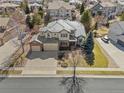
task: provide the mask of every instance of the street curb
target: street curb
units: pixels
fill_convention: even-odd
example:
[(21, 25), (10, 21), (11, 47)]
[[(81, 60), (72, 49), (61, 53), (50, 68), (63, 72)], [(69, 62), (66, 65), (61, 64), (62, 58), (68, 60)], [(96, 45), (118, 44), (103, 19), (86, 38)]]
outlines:
[[(3, 75), (3, 77), (1, 74), (0, 79), (1, 77), (8, 78), (59, 78), (68, 77), (72, 77), (72, 75), (11, 75), (7, 76)], [(104, 78), (108, 79), (111, 78), (109, 79), (113, 78), (116, 79), (117, 78), (124, 79), (124, 76), (120, 76), (110, 75), (77, 75), (77, 77), (82, 78), (97, 78), (95, 79), (99, 78), (97, 79), (102, 78), (100, 79)]]

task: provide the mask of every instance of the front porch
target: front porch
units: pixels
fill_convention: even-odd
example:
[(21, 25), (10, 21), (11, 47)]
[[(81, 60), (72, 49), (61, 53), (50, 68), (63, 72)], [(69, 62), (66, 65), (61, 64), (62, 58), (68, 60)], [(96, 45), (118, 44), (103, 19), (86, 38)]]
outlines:
[(73, 40), (68, 40), (70, 41), (60, 41), (59, 44), (59, 50), (72, 50), (76, 48), (77, 41)]

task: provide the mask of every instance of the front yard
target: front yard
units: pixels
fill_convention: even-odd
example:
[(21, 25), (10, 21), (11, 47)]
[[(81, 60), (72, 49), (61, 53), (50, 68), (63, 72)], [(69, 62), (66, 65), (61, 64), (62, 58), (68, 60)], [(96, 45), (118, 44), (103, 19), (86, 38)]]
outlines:
[[(107, 58), (106, 57), (102, 52), (99, 45), (96, 43), (95, 42), (94, 50), (95, 60), (94, 61), (94, 65), (92, 66), (91, 67), (103, 68), (107, 68), (108, 67), (108, 63), (109, 63)], [(80, 67), (90, 67), (86, 62), (87, 61), (85, 61), (83, 56), (76, 56), (79, 58), (77, 58), (79, 62), (77, 66)], [(69, 67), (73, 66), (73, 63), (70, 58), (68, 59), (64, 59), (64, 63), (67, 63)]]
[[(77, 73), (75, 74), (80, 75), (120, 75), (118, 76), (124, 75), (124, 72), (122, 71), (98, 71), (100, 70), (96, 71), (89, 71), (91, 70), (87, 71), (89, 70), (85, 71), (79, 70), (75, 72)], [(74, 72), (70, 70), (67, 71), (59, 70), (57, 72), (58, 75), (73, 75)]]

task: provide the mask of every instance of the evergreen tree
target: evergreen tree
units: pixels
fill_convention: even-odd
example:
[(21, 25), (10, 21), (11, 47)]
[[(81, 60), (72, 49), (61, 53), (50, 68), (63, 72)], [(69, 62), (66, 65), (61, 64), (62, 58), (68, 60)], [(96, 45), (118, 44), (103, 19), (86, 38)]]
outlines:
[(47, 25), (48, 24), (50, 20), (50, 16), (48, 12), (44, 17), (44, 24)]
[(33, 17), (32, 18), (29, 14), (26, 19), (26, 23), (29, 28), (32, 29), (34, 28), (34, 22), (35, 24)]
[(35, 13), (33, 17), (33, 18), (35, 25), (41, 25), (42, 21), (41, 16), (37, 13)]
[(93, 51), (90, 55), (86, 55), (85, 58), (87, 64), (91, 66), (94, 65), (94, 61), (95, 57), (94, 58), (94, 53)]
[(92, 19), (91, 16), (91, 12), (90, 14), (89, 10), (85, 10), (87, 11), (84, 11), (81, 17), (81, 22), (84, 26), (87, 34), (89, 31), (90, 31)]
[(30, 8), (29, 10), (28, 4), (26, 4), (25, 11), (26, 14), (29, 14), (30, 12)]
[(22, 1), (20, 4), (20, 8), (23, 9), (24, 5)]
[(98, 28), (98, 22), (96, 22), (94, 28), (96, 31)]
[(86, 61), (89, 66), (90, 64), (90, 66), (94, 64), (94, 53), (93, 52), (94, 46), (93, 33), (90, 31), (87, 35), (87, 37), (84, 44), (85, 58)]
[(39, 7), (38, 11), (39, 9), (39, 11), (43, 11), (42, 7)]
[(20, 4), (20, 8), (22, 8), (26, 14), (29, 14), (30, 12), (30, 10), (28, 6), (28, 2), (25, 0)]
[(87, 35), (85, 42), (85, 46), (84, 47), (86, 54), (89, 54), (87, 55), (91, 54), (94, 48), (94, 43), (93, 36), (93, 32), (90, 31)]
[(80, 14), (82, 14), (84, 12), (85, 8), (84, 7), (84, 3), (82, 3), (80, 10)]
[(40, 7), (39, 6), (38, 13), (41, 17), (42, 19), (43, 17), (43, 9)]

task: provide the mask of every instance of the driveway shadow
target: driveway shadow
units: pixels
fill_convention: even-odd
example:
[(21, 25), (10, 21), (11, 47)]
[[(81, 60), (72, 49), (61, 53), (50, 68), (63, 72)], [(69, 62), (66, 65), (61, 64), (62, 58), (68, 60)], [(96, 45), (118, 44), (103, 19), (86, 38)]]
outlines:
[(58, 59), (57, 58), (57, 56), (58, 52), (56, 51), (43, 51), (45, 52), (39, 51), (31, 51), (33, 52), (29, 52), (27, 55), (27, 58), (32, 60), (33, 59), (39, 58), (43, 60), (50, 58)]

